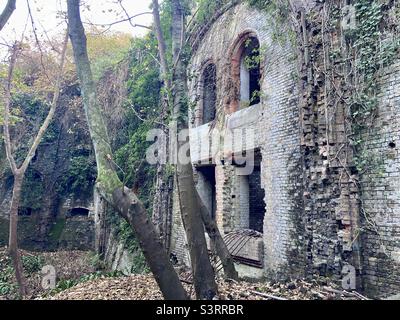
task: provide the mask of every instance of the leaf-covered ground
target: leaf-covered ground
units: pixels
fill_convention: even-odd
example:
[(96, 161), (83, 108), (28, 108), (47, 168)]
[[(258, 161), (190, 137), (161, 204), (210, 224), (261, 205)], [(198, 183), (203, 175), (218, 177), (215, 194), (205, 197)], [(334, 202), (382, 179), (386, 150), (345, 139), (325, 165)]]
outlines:
[[(50, 253), (35, 253), (23, 252), (24, 258), (24, 266), (31, 299), (70, 300), (160, 300), (162, 296), (152, 275), (139, 275), (125, 276), (115, 273), (95, 272), (98, 264), (93, 253), (76, 251)], [(356, 293), (345, 292), (338, 287), (321, 280), (310, 283), (302, 280), (298, 280), (287, 283), (250, 283), (218, 279), (219, 293), (218, 299), (225, 300), (354, 300), (362, 300), (366, 298)], [(13, 275), (11, 265), (5, 249), (0, 249), (0, 299), (12, 299), (16, 297), (16, 288), (13, 284)], [(45, 291), (41, 286), (42, 277), (40, 270), (43, 265), (53, 265), (57, 271), (57, 290)], [(193, 297), (194, 291), (193, 286), (185, 282), (184, 285), (186, 289)], [(187, 279), (187, 274), (181, 273), (182, 279)]]
[[(22, 251), (23, 262), (24, 266), (24, 272), (26, 279), (29, 296), (28, 298), (35, 298), (46, 293), (41, 284), (43, 275), (41, 273), (42, 266), (49, 265), (54, 266), (57, 272), (58, 283), (63, 283), (67, 281), (73, 282), (77, 281), (87, 274), (93, 274), (96, 270), (96, 263), (94, 254), (89, 252), (77, 251), (64, 251), (36, 253)], [(7, 254), (6, 248), (0, 248), (0, 300), (9, 299), (13, 299), (17, 297), (17, 289), (15, 283), (11, 260)]]
[[(245, 282), (225, 281), (219, 280), (219, 295), (218, 299), (223, 300), (362, 300), (365, 298), (353, 293), (347, 293), (329, 286), (307, 283), (303, 281), (295, 281), (288, 284), (271, 284), (267, 283), (253, 284)], [(158, 300), (163, 298), (158, 288), (154, 279), (151, 275), (132, 275), (134, 276), (116, 278), (98, 279), (77, 285), (77, 286), (64, 291), (49, 298), (56, 300)], [(185, 284), (187, 291), (193, 293), (193, 288), (189, 285)]]

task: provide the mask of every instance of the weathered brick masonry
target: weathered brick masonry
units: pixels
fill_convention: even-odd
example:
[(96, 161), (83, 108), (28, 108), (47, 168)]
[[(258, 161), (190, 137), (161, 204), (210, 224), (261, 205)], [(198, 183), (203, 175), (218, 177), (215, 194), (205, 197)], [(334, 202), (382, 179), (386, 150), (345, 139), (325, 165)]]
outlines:
[(376, 232), (372, 230), (363, 234), (362, 241), (364, 286), (367, 291), (375, 295), (385, 295), (389, 293), (395, 294), (399, 292), (400, 284), (400, 159), (399, 155), (400, 139), (400, 122), (399, 118), (400, 106), (400, 60), (387, 69), (381, 80), (382, 88), (380, 98), (380, 105), (377, 118), (371, 131), (366, 134), (366, 148), (382, 161), (381, 168), (377, 170), (369, 170), (362, 178), (362, 196), (365, 213), (368, 217), (375, 224)]
[[(239, 4), (218, 18), (199, 43), (191, 60), (190, 97), (197, 107), (191, 113), (191, 152), (201, 196), (211, 210), (215, 201), (215, 219), (225, 236), (243, 229), (251, 229), (253, 217), (249, 216), (258, 206), (254, 204), (257, 194), (264, 192), (265, 210), (262, 239), (252, 238), (239, 254), (251, 262), (248, 269), (238, 266), (242, 275), (258, 277), (260, 273), (253, 262), (261, 260), (263, 275), (268, 278), (285, 279), (318, 275), (328, 276), (337, 281), (341, 281), (343, 268), (347, 265), (356, 268), (358, 288), (374, 296), (387, 296), (400, 291), (400, 241), (399, 237), (400, 223), (400, 162), (398, 154), (399, 142), (400, 63), (390, 67), (382, 78), (382, 96), (377, 121), (364, 147), (383, 157), (384, 169), (379, 173), (371, 172), (358, 177), (352, 166), (352, 151), (347, 140), (348, 126), (344, 107), (339, 102), (330, 113), (325, 102), (329, 84), (322, 72), (316, 72), (323, 55), (318, 40), (307, 45), (311, 59), (305, 63), (298, 43), (276, 38), (276, 31), (287, 35), (289, 26), (277, 26), (275, 20), (266, 13), (250, 8), (245, 4)], [(244, 47), (253, 37), (258, 40), (263, 60), (261, 67), (261, 102), (248, 107), (242, 104), (243, 90), (241, 83), (245, 82), (240, 59)], [(216, 119), (211, 124), (204, 120), (203, 108), (205, 93), (203, 74), (212, 64), (216, 68)], [(175, 198), (171, 239), (171, 250), (181, 262), (189, 264), (184, 231)], [(241, 154), (243, 150), (256, 151), (255, 164), (260, 166), (261, 187), (256, 175), (242, 175), (242, 168), (231, 161), (232, 154)], [(243, 149), (227, 146), (229, 132), (238, 128), (247, 141)], [(308, 25), (306, 31), (310, 37), (320, 32), (321, 21), (316, 18), (314, 25)], [(215, 169), (215, 176), (211, 179), (202, 173), (210, 160)], [(374, 220), (375, 231), (362, 227), (367, 217)], [(298, 1), (298, 5), (306, 4), (304, 13), (311, 8), (313, 3)], [(207, 121), (211, 112), (207, 109)], [(206, 147), (211, 139), (211, 147)]]

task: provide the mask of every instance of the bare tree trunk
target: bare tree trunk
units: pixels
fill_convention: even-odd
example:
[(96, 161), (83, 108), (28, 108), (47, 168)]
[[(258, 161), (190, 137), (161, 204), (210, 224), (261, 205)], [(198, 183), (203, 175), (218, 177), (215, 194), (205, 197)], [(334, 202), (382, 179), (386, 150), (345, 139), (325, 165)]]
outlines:
[(16, 8), (16, 0), (8, 0), (6, 6), (0, 16), (0, 31), (2, 30), (5, 25), (8, 21), (12, 14)]
[(18, 248), (18, 216), (19, 206), (21, 195), (22, 186), (23, 178), (23, 172), (14, 175), (13, 195), (11, 203), (10, 214), (9, 241), (9, 248), (8, 248), (13, 264), (16, 278), (19, 288), (20, 297), (24, 298), (27, 294), (24, 276), (23, 273), (23, 267), (21, 257)]
[(13, 195), (11, 203), (10, 212), (9, 243), (9, 253), (12, 258), (14, 266), (16, 278), (19, 288), (21, 298), (25, 297), (27, 293), (23, 271), (23, 267), (20, 255), (18, 249), (18, 214), (21, 196), (23, 179), (31, 161), (32, 160), (41, 141), (54, 116), (58, 102), (63, 71), (68, 41), (68, 33), (67, 31), (63, 46), (59, 71), (55, 86), (52, 104), (48, 114), (44, 122), (40, 128), (26, 157), (20, 168), (18, 168), (15, 159), (12, 154), (12, 147), (9, 127), (10, 123), (11, 90), (13, 73), (17, 58), (19, 49), (19, 44), (14, 45), (11, 57), (10, 62), (5, 93), (5, 104), (4, 131), (6, 155), (14, 177)]
[[(191, 162), (187, 163), (181, 163), (178, 158), (176, 169), (176, 177), (181, 213), (187, 237), (188, 244), (192, 267), (195, 290), (198, 299), (212, 299), (217, 293), (218, 288), (215, 279), (215, 275), (209, 257), (204, 228), (200, 212), (199, 197), (195, 185), (193, 174), (193, 168)], [(172, 0), (173, 21), (172, 32), (173, 52), (174, 62), (176, 67), (173, 76), (173, 90), (174, 112), (173, 117), (178, 125), (178, 130), (187, 129), (186, 116), (188, 111), (187, 94), (187, 80), (186, 69), (182, 59), (182, 53), (185, 34), (185, 17), (180, 0)], [(177, 135), (175, 138), (178, 152), (186, 142), (180, 142)]]
[(162, 76), (165, 83), (165, 86), (168, 90), (171, 89), (170, 73), (169, 71), (168, 62), (166, 56), (166, 45), (162, 30), (159, 9), (159, 5), (158, 0), (152, 0), (153, 8), (153, 12), (154, 26), (155, 32), (158, 42), (158, 46), (160, 58), (160, 62), (163, 75)]
[[(214, 243), (216, 247), (216, 251), (222, 262), (225, 274), (228, 278), (237, 279), (238, 275), (234, 266), (233, 260), (215, 222), (211, 218), (211, 216), (201, 199), (197, 192), (197, 197), (201, 210), (203, 222), (207, 232)], [(169, 80), (170, 72), (166, 56), (166, 48), (165, 39), (162, 31), (159, 12), (158, 0), (153, 0), (153, 9), (154, 27), (158, 43), (161, 67), (164, 75), (164, 82), (168, 93), (172, 91), (172, 85)], [(183, 37), (177, 38), (177, 45), (181, 46)], [(179, 52), (175, 55), (179, 56)], [(168, 102), (168, 96), (166, 100)]]
[(211, 214), (208, 210), (200, 198), (199, 200), (200, 206), (200, 210), (203, 223), (212, 243), (214, 244), (216, 252), (220, 259), (224, 270), (225, 276), (230, 279), (237, 280), (239, 277), (234, 265), (233, 259), (224, 240), (223, 239), (216, 222), (212, 219)]
[[(170, 229), (168, 216), (169, 217), (171, 213), (169, 204), (171, 201), (172, 197), (170, 193), (170, 178), (167, 174), (166, 165), (165, 163), (159, 163), (157, 166), (157, 175), (155, 189), (156, 190), (153, 208), (153, 221), (156, 225), (160, 233), (160, 237), (164, 243), (166, 250), (169, 250), (169, 227)], [(161, 108), (161, 121), (165, 135), (165, 139), (163, 139), (160, 149), (166, 151), (166, 162), (168, 162), (167, 158), (169, 153), (168, 146), (168, 138), (169, 132), (167, 127), (166, 120), (168, 118), (169, 94), (171, 87), (171, 83), (168, 62), (166, 56), (166, 52), (167, 48), (162, 30), (160, 17), (158, 0), (152, 0), (153, 8), (154, 31), (157, 38), (161, 70), (161, 77), (164, 83), (164, 87), (167, 91), (162, 95)]]
[(123, 185), (114, 169), (110, 142), (101, 109), (98, 105), (95, 86), (88, 57), (85, 31), (80, 17), (79, 0), (68, 0), (68, 17), (70, 28), (70, 36), (73, 47), (75, 62), (82, 89), (84, 106), (91, 136), (95, 152), (98, 172), (97, 187), (101, 196), (117, 210), (122, 217), (128, 221), (138, 239), (148, 264), (165, 298), (169, 300), (187, 300), (187, 295), (164, 249), (154, 226), (151, 222), (144, 207), (135, 194)]
[(4, 125), (4, 136), (6, 153), (9, 164), (14, 177), (13, 195), (11, 203), (9, 218), (10, 216), (9, 235), (9, 253), (13, 262), (15, 275), (19, 288), (21, 298), (24, 298), (26, 294), (26, 290), (23, 272), (22, 262), (18, 250), (18, 238), (17, 234), (18, 228), (18, 210), (22, 186), (23, 175), (17, 167), (15, 160), (12, 155), (11, 141), (9, 127), (10, 121), (11, 85), (14, 69), (19, 49), (18, 44), (14, 46), (10, 60), (7, 81), (5, 91), (5, 100)]

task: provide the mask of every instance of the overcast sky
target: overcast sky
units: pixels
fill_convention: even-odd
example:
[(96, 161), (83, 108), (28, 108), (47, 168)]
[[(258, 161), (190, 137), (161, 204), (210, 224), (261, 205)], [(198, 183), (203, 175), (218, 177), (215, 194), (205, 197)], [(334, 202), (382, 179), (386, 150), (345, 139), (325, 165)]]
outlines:
[[(51, 36), (61, 34), (65, 26), (57, 16), (57, 12), (61, 10), (66, 11), (66, 0), (28, 0), (31, 7), (32, 14), (38, 31), (37, 32), (40, 38), (45, 39), (44, 28)], [(84, 22), (90, 22), (96, 24), (105, 24), (114, 22), (126, 18), (126, 15), (116, 0), (86, 0), (83, 2), (90, 7), (90, 10), (82, 9), (82, 18)], [(31, 22), (29, 20), (27, 0), (17, 0), (17, 7), (5, 28), (0, 32), (0, 43), (5, 44), (9, 44), (17, 39), (21, 39), (21, 35), (25, 32), (26, 36), (31, 36), (32, 32)], [(144, 12), (150, 12), (149, 7), (152, 0), (123, 0), (122, 3), (129, 15), (132, 16)], [(114, 25), (111, 30), (129, 33), (135, 36), (140, 36), (149, 31), (143, 28), (134, 28), (127, 22)], [(133, 23), (144, 25), (150, 25), (152, 21), (152, 15), (144, 15), (134, 19)], [(7, 0), (0, 0), (0, 10), (3, 10)], [(4, 57), (4, 44), (0, 48), (2, 57)]]

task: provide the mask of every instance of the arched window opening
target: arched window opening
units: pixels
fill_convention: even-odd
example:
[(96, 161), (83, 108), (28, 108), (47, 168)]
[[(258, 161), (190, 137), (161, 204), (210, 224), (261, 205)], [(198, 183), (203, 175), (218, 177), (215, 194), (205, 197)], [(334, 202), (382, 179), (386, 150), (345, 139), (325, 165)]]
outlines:
[(260, 82), (261, 78), (260, 63), (260, 43), (256, 37), (249, 37), (243, 42), (241, 51), (240, 64), (240, 97), (241, 107), (245, 107), (255, 105), (260, 103)]
[(216, 84), (216, 66), (213, 64), (209, 64), (203, 71), (203, 84), (202, 105), (203, 103), (202, 112), (202, 124), (206, 124), (215, 120), (216, 116), (217, 85)]
[(69, 216), (74, 217), (79, 216), (83, 216), (88, 217), (89, 215), (89, 210), (85, 208), (74, 208), (69, 212)]

